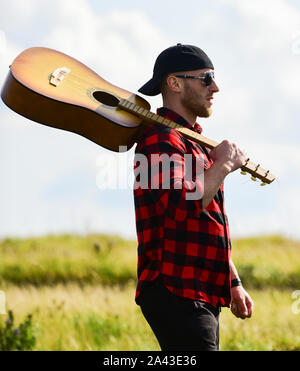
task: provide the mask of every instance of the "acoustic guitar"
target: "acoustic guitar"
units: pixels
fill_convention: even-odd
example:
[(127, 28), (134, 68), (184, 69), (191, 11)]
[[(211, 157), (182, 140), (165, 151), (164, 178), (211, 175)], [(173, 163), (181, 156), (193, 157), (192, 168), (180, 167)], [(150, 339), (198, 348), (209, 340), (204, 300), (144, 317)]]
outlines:
[[(185, 137), (211, 149), (218, 145), (218, 143), (176, 123), (151, 112), (149, 103), (141, 97), (111, 84), (102, 78), (92, 70), (77, 60), (63, 53), (48, 48), (34, 47), (24, 51), (16, 57), (12, 64), (1, 92), (1, 98), (8, 107), (25, 117), (42, 124), (76, 133), (112, 151), (119, 151), (120, 146), (128, 150), (137, 142), (148, 124), (164, 125), (177, 130)], [(273, 182), (275, 178), (270, 172), (265, 170), (259, 165), (248, 160), (241, 169), (243, 174), (250, 173), (253, 180), (260, 179), (263, 185)]]

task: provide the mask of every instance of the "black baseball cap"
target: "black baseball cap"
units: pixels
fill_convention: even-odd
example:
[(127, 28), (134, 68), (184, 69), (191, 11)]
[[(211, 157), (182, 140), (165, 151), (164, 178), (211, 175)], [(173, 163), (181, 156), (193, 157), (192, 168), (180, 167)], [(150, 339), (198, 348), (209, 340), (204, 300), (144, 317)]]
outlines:
[(145, 95), (152, 96), (159, 95), (161, 88), (161, 84), (164, 78), (170, 73), (195, 70), (207, 68), (214, 69), (212, 62), (204, 51), (197, 46), (179, 44), (169, 47), (159, 54), (154, 65), (153, 76), (148, 82), (141, 87), (138, 91)]

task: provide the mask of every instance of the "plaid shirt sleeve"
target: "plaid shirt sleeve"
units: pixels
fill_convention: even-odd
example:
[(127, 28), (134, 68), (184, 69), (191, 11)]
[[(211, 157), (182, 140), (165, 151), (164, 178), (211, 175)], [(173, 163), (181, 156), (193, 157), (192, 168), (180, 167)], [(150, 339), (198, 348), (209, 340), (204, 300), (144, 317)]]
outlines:
[[(147, 188), (151, 190), (151, 195), (158, 204), (162, 213), (166, 213), (170, 218), (178, 222), (186, 220), (189, 217), (197, 217), (202, 211), (202, 202), (203, 188), (202, 177), (204, 169), (204, 162), (200, 159), (197, 163), (197, 176), (193, 175), (188, 179), (184, 176), (186, 173), (186, 157), (187, 150), (181, 135), (177, 130), (166, 127), (157, 129), (155, 126), (148, 129), (146, 139), (142, 141), (136, 150), (137, 153), (144, 155), (147, 160), (145, 164), (148, 168), (147, 170), (142, 166), (135, 166), (136, 174), (147, 171), (148, 177)], [(191, 200), (188, 196), (189, 193), (198, 196)], [(164, 167), (163, 163), (171, 165)]]

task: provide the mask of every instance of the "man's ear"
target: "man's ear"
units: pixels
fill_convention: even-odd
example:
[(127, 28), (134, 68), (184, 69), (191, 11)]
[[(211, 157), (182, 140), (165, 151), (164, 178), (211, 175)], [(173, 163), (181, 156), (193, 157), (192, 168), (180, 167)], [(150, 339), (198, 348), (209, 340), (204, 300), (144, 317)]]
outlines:
[(182, 90), (183, 86), (182, 81), (177, 78), (173, 75), (168, 75), (166, 79), (166, 83), (170, 89), (174, 92), (180, 92)]

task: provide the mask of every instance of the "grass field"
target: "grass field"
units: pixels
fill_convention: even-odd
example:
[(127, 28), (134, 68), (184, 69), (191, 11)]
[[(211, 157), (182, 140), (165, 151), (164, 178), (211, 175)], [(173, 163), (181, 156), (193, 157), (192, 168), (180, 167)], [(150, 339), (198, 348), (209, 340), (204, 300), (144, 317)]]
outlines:
[[(27, 239), (5, 239), (0, 244), (1, 263), (0, 268), (0, 289), (6, 293), (7, 309), (13, 311), (16, 323), (22, 322), (28, 314), (32, 314), (33, 328), (36, 338), (35, 350), (159, 350), (158, 344), (134, 300), (136, 280), (136, 242), (127, 241), (117, 236), (93, 235), (84, 237), (67, 235)], [(255, 310), (252, 318), (243, 321), (235, 318), (227, 308), (223, 309), (220, 318), (221, 350), (300, 350), (300, 313), (296, 314), (292, 307), (294, 300), (291, 296), (295, 290), (300, 290), (300, 243), (296, 241), (289, 241), (277, 235), (233, 241), (233, 258), (247, 289), (255, 303)], [(4, 322), (7, 316), (1, 315), (0, 321)]]

